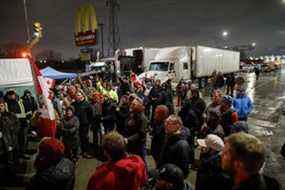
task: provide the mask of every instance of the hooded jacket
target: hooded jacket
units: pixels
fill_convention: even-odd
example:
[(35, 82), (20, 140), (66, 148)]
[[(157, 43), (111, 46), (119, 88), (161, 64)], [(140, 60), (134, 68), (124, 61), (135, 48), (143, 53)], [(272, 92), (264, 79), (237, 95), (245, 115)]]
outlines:
[(127, 156), (120, 160), (116, 162), (109, 161), (98, 167), (97, 167), (96, 171), (90, 179), (89, 181), (87, 190), (126, 190), (124, 189), (133, 190), (138, 190), (144, 185), (147, 180), (146, 170), (145, 165), (142, 159), (138, 156), (132, 155), (134, 156)]
[(157, 164), (158, 168), (162, 167), (165, 164), (169, 163), (173, 164), (177, 166), (183, 171), (184, 177), (186, 179), (189, 173), (189, 165), (191, 161), (190, 155), (191, 149), (187, 141), (183, 139), (182, 135), (181, 134), (177, 134), (172, 136), (171, 136), (167, 139), (165, 144), (164, 145), (161, 153), (159, 162)]
[(73, 162), (67, 159), (63, 158), (55, 165), (43, 170), (39, 170), (31, 180), (31, 181), (26, 190), (50, 190), (54, 189), (69, 190), (73, 190), (74, 186), (75, 174), (75, 168)]
[(242, 92), (241, 92), (234, 98), (233, 102), (233, 106), (238, 115), (239, 119), (242, 118), (247, 118), (251, 111), (252, 111), (253, 107), (251, 99), (246, 95), (244, 91)]

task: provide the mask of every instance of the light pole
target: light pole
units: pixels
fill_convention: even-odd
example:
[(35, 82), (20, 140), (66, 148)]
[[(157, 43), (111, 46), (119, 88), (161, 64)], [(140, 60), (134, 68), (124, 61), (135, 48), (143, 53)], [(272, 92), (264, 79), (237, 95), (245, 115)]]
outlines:
[[(228, 38), (229, 34), (230, 33), (226, 30), (223, 30), (221, 35), (222, 35), (223, 40), (226, 42)], [(222, 47), (226, 49), (228, 49), (228, 45), (225, 43)]]
[(27, 36), (27, 43), (29, 43), (31, 39), (31, 37), (29, 25), (28, 13), (27, 8), (27, 0), (23, 0), (24, 10), (25, 17), (25, 21)]
[(101, 44), (101, 50), (103, 57), (104, 55), (104, 41), (103, 30), (104, 24), (102, 23), (100, 23), (98, 24), (100, 28), (100, 32)]

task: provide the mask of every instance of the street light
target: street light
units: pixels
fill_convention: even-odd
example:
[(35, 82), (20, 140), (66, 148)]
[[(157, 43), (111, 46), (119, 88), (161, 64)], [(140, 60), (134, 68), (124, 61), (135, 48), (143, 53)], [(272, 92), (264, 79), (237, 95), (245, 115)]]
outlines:
[(228, 37), (229, 33), (228, 31), (224, 31), (223, 30), (222, 35), (224, 38)]

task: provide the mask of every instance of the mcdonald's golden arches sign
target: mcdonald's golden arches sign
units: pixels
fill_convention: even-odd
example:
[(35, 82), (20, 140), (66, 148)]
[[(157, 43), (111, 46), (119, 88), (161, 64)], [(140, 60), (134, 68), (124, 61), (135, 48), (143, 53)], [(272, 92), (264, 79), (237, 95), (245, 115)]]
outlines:
[(95, 8), (92, 4), (88, 3), (83, 5), (78, 8), (76, 14), (75, 33), (75, 40), (76, 46), (78, 46), (95, 45), (97, 41), (97, 31), (98, 25), (96, 15)]

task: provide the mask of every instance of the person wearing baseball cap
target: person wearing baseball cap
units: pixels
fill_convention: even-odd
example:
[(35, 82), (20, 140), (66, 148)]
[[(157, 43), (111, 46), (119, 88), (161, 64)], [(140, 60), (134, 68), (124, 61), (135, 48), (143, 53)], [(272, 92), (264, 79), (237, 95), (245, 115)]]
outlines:
[(220, 123), (224, 130), (225, 134), (225, 136), (229, 136), (230, 135), (232, 130), (231, 130), (233, 126), (238, 120), (238, 115), (236, 111), (232, 108), (233, 100), (234, 99), (230, 96), (227, 95), (222, 98), (222, 100), (220, 109), (221, 115), (221, 123)]
[(218, 136), (213, 134), (209, 134), (205, 139), (198, 139), (197, 142), (200, 147), (210, 149), (211, 151), (220, 152), (223, 148), (224, 147), (224, 143), (222, 139)]
[(38, 147), (38, 153), (34, 165), (36, 169), (36, 174), (34, 175), (25, 190), (37, 190), (42, 189), (40, 190), (61, 189), (70, 190), (74, 189), (75, 175), (75, 166), (73, 162), (68, 159), (64, 157), (65, 145), (59, 140), (54, 138), (47, 137), (43, 138)]
[(202, 148), (201, 151), (200, 159), (201, 163), (198, 169), (196, 181), (196, 190), (222, 189), (228, 190), (231, 189), (232, 183), (230, 179), (222, 170), (220, 165), (220, 161), (221, 159), (220, 154), (224, 147), (224, 143), (222, 139), (218, 136), (214, 134), (208, 134), (205, 139), (198, 139), (197, 141), (198, 145)]
[(182, 170), (184, 174), (184, 178), (188, 178), (187, 177), (189, 173), (189, 165), (191, 161), (190, 155), (191, 149), (187, 141), (183, 138), (181, 134), (181, 130), (183, 126), (181, 119), (178, 116), (174, 115), (170, 115), (166, 120), (164, 126), (165, 127), (166, 141), (164, 145), (161, 153), (160, 158), (157, 164), (158, 168), (162, 167), (164, 164), (169, 163), (173, 164), (177, 166)]
[(158, 179), (155, 185), (155, 189), (158, 190), (191, 190), (193, 189), (190, 184), (189, 184), (184, 180), (184, 176), (182, 171), (180, 168), (173, 164), (166, 164), (158, 170)]

